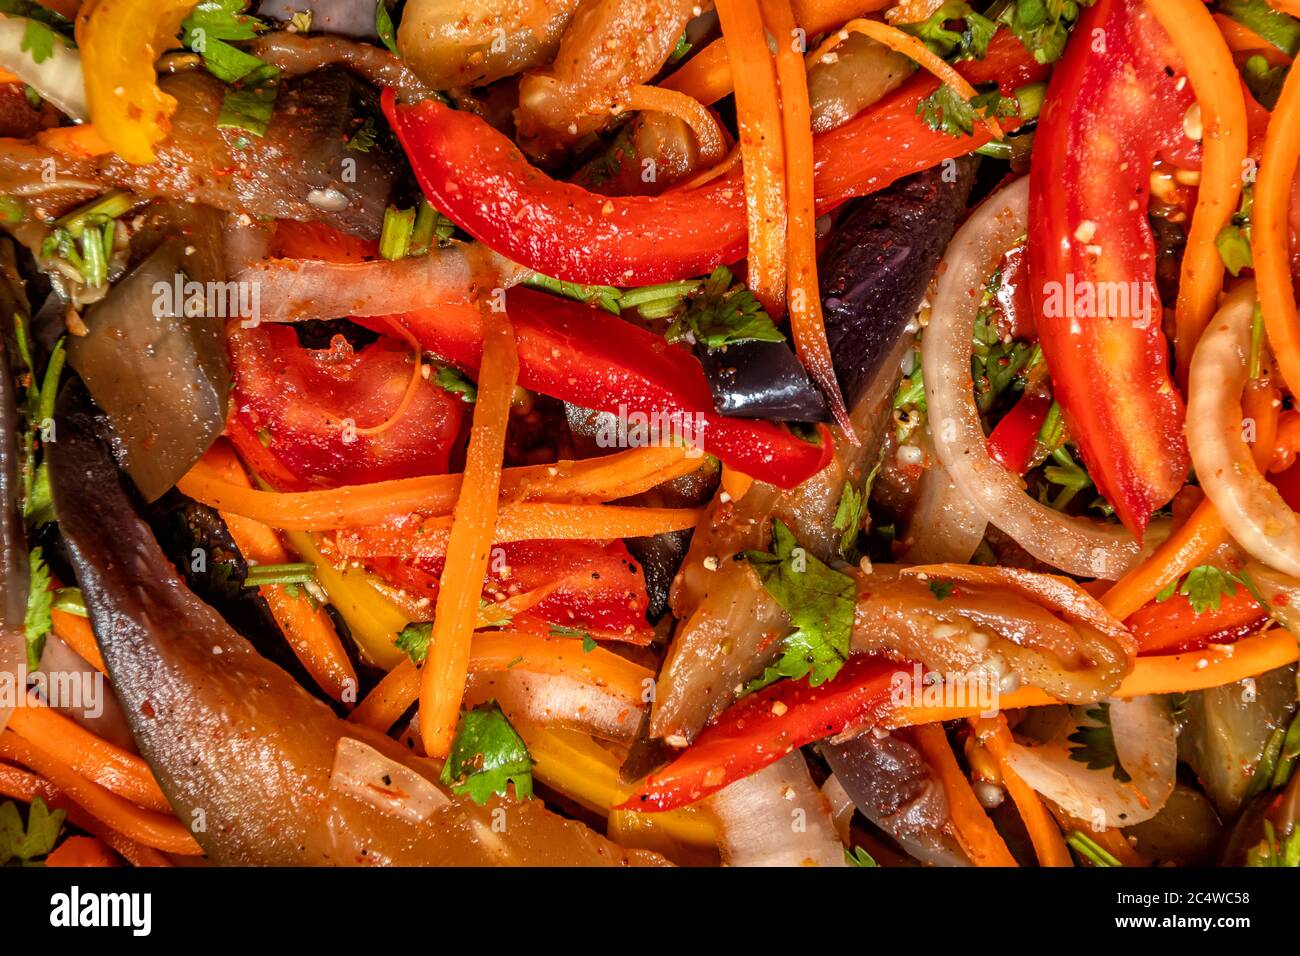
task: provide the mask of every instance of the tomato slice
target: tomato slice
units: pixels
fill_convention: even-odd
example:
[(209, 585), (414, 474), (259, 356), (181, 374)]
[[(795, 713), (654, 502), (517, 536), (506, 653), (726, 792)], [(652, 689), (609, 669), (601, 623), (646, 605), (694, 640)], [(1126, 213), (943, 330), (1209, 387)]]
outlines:
[[(357, 352), (342, 335), (335, 336), (329, 349), (307, 349), (300, 346), (293, 330), (283, 326), (231, 327), (227, 337), (233, 384), (232, 415), (239, 421), (243, 448), (250, 432), (287, 472), (306, 485), (354, 484), (447, 472), (449, 457), (460, 429), (464, 403), (425, 378), (420, 380), (407, 407), (397, 414), (413, 377), (412, 356), (405, 345), (384, 337)], [(386, 426), (382, 431), (368, 434), (366, 430)]]

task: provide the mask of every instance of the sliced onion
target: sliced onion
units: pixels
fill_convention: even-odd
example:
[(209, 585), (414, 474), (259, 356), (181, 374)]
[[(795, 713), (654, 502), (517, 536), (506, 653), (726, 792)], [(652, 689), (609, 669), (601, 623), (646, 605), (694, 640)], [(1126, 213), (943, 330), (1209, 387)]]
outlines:
[(928, 467), (921, 477), (916, 500), (906, 528), (905, 541), (908, 546), (901, 559), (905, 563), (967, 563), (983, 539), (987, 525), (984, 515), (957, 486), (944, 468)]
[(845, 866), (844, 848), (837, 834), (826, 799), (813, 782), (802, 753), (797, 750), (757, 773), (736, 782), (713, 795), (707, 802), (722, 828), (722, 858), (726, 865), (742, 867), (784, 866)]
[(954, 482), (988, 521), (1004, 531), (1035, 557), (1073, 575), (1116, 580), (1137, 561), (1140, 548), (1123, 527), (1065, 515), (1051, 509), (1027, 495), (1020, 477), (989, 459), (986, 439), (974, 400), (971, 366), (973, 328), (984, 285), (1002, 255), (1026, 232), (1028, 185), (1026, 176), (993, 195), (970, 218), (953, 239), (938, 270), (939, 278), (930, 321), (922, 340), (922, 363), (930, 428), (939, 459)]
[(345, 736), (339, 738), (329, 782), (331, 789), (359, 800), (385, 813), (416, 824), (425, 822), (439, 809), (451, 803), (451, 799), (429, 780), (414, 770), (389, 758), (362, 741)]
[[(1068, 724), (1050, 743), (1033, 747), (1014, 744), (1007, 755), (1011, 768), (1035, 790), (1081, 821), (1109, 828), (1124, 827), (1153, 818), (1164, 805), (1174, 788), (1177, 753), (1175, 725), (1167, 701), (1160, 696), (1143, 696), (1124, 700), (1114, 699), (1109, 702), (1110, 726), (1119, 763), (1132, 779), (1122, 783), (1115, 777), (1113, 768), (1089, 769), (1086, 763), (1072, 758), (1068, 738), (1077, 728)], [(1094, 723), (1079, 710), (1073, 725), (1086, 726)]]
[(634, 702), (607, 689), (565, 675), (530, 672), (521, 666), (514, 669), (470, 675), (465, 697), (467, 704), (473, 705), (494, 698), (512, 724), (519, 721), (544, 726), (556, 726), (587, 733), (609, 740), (627, 743), (631, 741), (644, 714), (644, 703)]
[(849, 845), (851, 834), (851, 823), (855, 808), (852, 799), (833, 772), (823, 784), (821, 791), (829, 806), (836, 833), (842, 843)]
[(467, 301), (484, 276), (490, 276), (504, 287), (516, 284), (527, 272), (493, 253), (475, 246), (457, 244), (419, 257), (354, 263), (342, 263), (296, 259), (275, 259), (248, 264), (237, 277), (252, 284), (258, 293), (256, 318), (261, 321), (288, 322), (311, 319), (398, 314)]
[(1240, 397), (1249, 374), (1251, 323), (1255, 299), (1254, 282), (1240, 284), (1227, 298), (1198, 343), (1190, 366), (1187, 417), (1188, 446), (1200, 485), (1215, 506), (1231, 536), (1258, 561), (1286, 574), (1300, 576), (1300, 519), (1256, 467), (1251, 450), (1243, 438), (1243, 416)]
[(79, 51), (56, 34), (50, 55), (37, 64), (30, 51), (22, 50), (23, 40), (31, 20), (27, 18), (0, 14), (0, 67), (16, 75), (69, 117), (80, 122), (86, 121), (89, 117), (85, 94), (83, 70)]
[(136, 746), (121, 706), (103, 674), (86, 661), (52, 632), (47, 637), (35, 683), (40, 696), (44, 702), (102, 738), (130, 752), (135, 752)]

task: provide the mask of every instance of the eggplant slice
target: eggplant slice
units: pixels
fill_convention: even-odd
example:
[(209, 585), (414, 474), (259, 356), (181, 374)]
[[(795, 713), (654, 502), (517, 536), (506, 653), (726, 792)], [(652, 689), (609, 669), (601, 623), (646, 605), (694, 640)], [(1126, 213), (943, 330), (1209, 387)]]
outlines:
[[(453, 798), (423, 823), (407, 822), (330, 788), (330, 777), (339, 738), (357, 738), (432, 780), (431, 763), (415, 757), (391, 739), (342, 720), (252, 647), (186, 587), (133, 507), (108, 445), (106, 424), (75, 377), (62, 388), (56, 413), (59, 441), (50, 445), (51, 480), (55, 504), (96, 637), (138, 746), (179, 817), (188, 824), (210, 861), (232, 865), (489, 865), (600, 865), (662, 862), (656, 854), (624, 850), (578, 823), (555, 816), (538, 802), (473, 804), (468, 798)], [(492, 826), (500, 813), (507, 814), (504, 834)]]

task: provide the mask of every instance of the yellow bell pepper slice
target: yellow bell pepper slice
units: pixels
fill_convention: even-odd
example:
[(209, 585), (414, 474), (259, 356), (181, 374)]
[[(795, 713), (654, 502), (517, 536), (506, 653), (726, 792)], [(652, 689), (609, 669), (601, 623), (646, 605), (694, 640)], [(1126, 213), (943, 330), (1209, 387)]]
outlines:
[(154, 63), (162, 52), (178, 46), (177, 35), (186, 16), (196, 5), (196, 0), (89, 0), (77, 15), (75, 34), (82, 58), (90, 117), (98, 132), (121, 158), (133, 164), (147, 164), (156, 161), (154, 147), (168, 136), (177, 101), (159, 88)]

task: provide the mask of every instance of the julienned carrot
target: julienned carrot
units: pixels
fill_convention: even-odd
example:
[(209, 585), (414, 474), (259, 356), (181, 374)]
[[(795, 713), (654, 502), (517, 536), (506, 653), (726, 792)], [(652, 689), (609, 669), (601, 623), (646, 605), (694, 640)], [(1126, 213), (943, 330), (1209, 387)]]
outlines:
[(122, 865), (103, 842), (94, 837), (80, 836), (73, 835), (66, 838), (45, 858), (46, 867), (114, 867)]
[[(1156, 694), (1184, 693), (1234, 683), (1289, 664), (1297, 660), (1299, 644), (1290, 632), (1278, 628), (1226, 645), (1214, 645), (1205, 649), (1177, 654), (1138, 657), (1131, 672), (1112, 696), (1126, 698)], [(903, 707), (890, 712), (886, 721), (892, 728), (979, 716), (981, 707)], [(998, 705), (1001, 710), (1052, 705), (1062, 703), (1039, 689), (1030, 687), (999, 696)]]
[[(732, 80), (724, 40), (718, 39), (693, 56), (680, 68), (660, 84), (664, 88), (685, 93), (706, 106), (711, 105), (732, 92)], [(851, 18), (883, 9), (891, 4), (892, 0), (793, 0), (794, 19), (809, 38), (842, 24)]]
[[(332, 621), (323, 608), (314, 608), (305, 597), (292, 595), (282, 585), (259, 586), (259, 591), (295, 655), (319, 686), (336, 701), (355, 700), (357, 684), (356, 674)], [(238, 549), (247, 561), (258, 564), (283, 564), (290, 560), (289, 554), (274, 531), (265, 525), (244, 517), (221, 512), (222, 517)], [(207, 453), (204, 460), (228, 482), (251, 488), (252, 483), (240, 462), (227, 444), (218, 441)]]
[(699, 101), (683, 93), (664, 88), (645, 85), (638, 85), (630, 88), (619, 104), (629, 110), (661, 112), (682, 120), (694, 135), (701, 160), (705, 162), (715, 162), (721, 159), (726, 151), (726, 141), (718, 122)]
[(802, 364), (827, 398), (836, 421), (848, 437), (855, 434), (837, 380), (823, 318), (817, 274), (814, 179), (814, 159), (809, 98), (801, 35), (796, 31), (790, 0), (760, 0), (763, 18), (770, 33), (776, 38), (776, 63), (780, 90), (786, 165), (788, 270), (787, 279), (787, 298), (792, 337)]
[[(468, 669), (472, 673), (512, 670), (561, 675), (607, 689), (633, 703), (643, 699), (648, 681), (654, 680), (651, 671), (599, 646), (588, 652), (583, 650), (582, 642), (571, 638), (552, 638), (515, 631), (477, 632), (473, 641)], [(419, 670), (411, 660), (405, 659), (388, 673), (350, 715), (349, 720), (385, 733), (416, 699), (419, 687)]]
[(1269, 343), (1284, 381), (1293, 394), (1300, 394), (1300, 332), (1290, 262), (1288, 217), (1292, 185), (1300, 152), (1300, 70), (1289, 70), (1269, 122), (1254, 192), (1251, 242), (1259, 302)]
[(747, 283), (767, 311), (778, 318), (785, 313), (787, 253), (786, 237), (785, 168), (782, 125), (775, 68), (767, 43), (758, 0), (719, 0), (715, 4), (727, 50), (734, 87), (742, 161), (748, 236)]
[[(977, 92), (972, 85), (945, 61), (936, 55), (917, 38), (885, 23), (861, 18), (852, 20), (824, 41), (810, 57), (810, 65), (818, 63), (853, 32), (860, 33), (909, 58), (925, 69), (968, 101), (976, 96)], [(994, 139), (1000, 139), (1004, 136), (999, 123), (990, 115), (983, 121)]]
[(14, 709), (7, 727), (20, 737), (42, 748), (52, 756), (69, 765), (73, 770), (121, 797), (148, 809), (170, 813), (170, 806), (144, 760), (120, 748), (89, 731), (69, 718), (45, 706), (22, 706)]
[(0, 794), (29, 804), (38, 796), (52, 809), (65, 810), (69, 822), (101, 839), (134, 866), (168, 867), (172, 865), (171, 861), (157, 851), (125, 836), (91, 815), (77, 804), (71, 801), (51, 782), (37, 775), (9, 764), (0, 763)]
[(106, 674), (106, 667), (89, 621), (84, 617), (55, 608), (51, 612), (53, 632), (74, 651), (101, 673)]
[[(326, 490), (283, 493), (245, 488), (224, 479), (206, 457), (177, 482), (179, 490), (203, 504), (286, 531), (314, 531), (367, 526), (411, 514), (450, 514), (461, 489), (461, 474), (393, 480)], [(651, 446), (590, 459), (503, 469), (500, 493), (507, 498), (581, 500), (605, 500), (639, 493), (661, 482), (690, 473), (702, 463), (680, 447)]]
[(1182, 261), (1176, 312), (1176, 346), (1178, 365), (1184, 381), (1196, 343), (1216, 309), (1225, 267), (1214, 240), (1238, 208), (1248, 147), (1246, 109), (1240, 76), (1226, 42), (1202, 0), (1148, 0), (1148, 5), (1180, 54), (1199, 105), (1202, 119), (1204, 155), (1196, 205)]
[[(1124, 620), (1192, 568), (1203, 563), (1229, 539), (1216, 508), (1205, 498), (1183, 524), (1174, 531), (1148, 558), (1128, 572), (1101, 597), (1101, 603), (1117, 619)], [(1281, 404), (1276, 388), (1265, 379), (1248, 384), (1243, 394), (1243, 418), (1254, 423), (1255, 437), (1252, 453), (1261, 471), (1267, 468), (1274, 456), (1277, 426)]]
[(53, 151), (79, 158), (90, 158), (114, 152), (113, 148), (91, 123), (74, 126), (57, 127), (41, 131), (36, 137), (38, 144)]
[(201, 855), (202, 851), (190, 832), (174, 816), (164, 815), (140, 808), (88, 779), (38, 745), (7, 730), (0, 732), (0, 757), (23, 764), (47, 779), (71, 800), (81, 806), (90, 814), (124, 835), (149, 847), (180, 855)]
[(721, 477), (720, 482), (723, 489), (733, 501), (738, 501), (746, 495), (753, 484), (753, 480), (750, 476), (731, 468), (724, 464), (721, 470)]
[(412, 349), (412, 372), (399, 403), (390, 415), (383, 421), (373, 426), (363, 427), (353, 426), (355, 434), (366, 436), (382, 435), (403, 419), (418, 394), (423, 379), (424, 369), (422, 348), (411, 332), (403, 325), (392, 319), (385, 321), (396, 336), (405, 340)]
[[(609, 505), (566, 504), (551, 502), (503, 504), (497, 513), (495, 528), (484, 529), (492, 543), (532, 540), (582, 539), (609, 541), (619, 538), (651, 536), (695, 527), (701, 516), (700, 510)], [(335, 548), (343, 559), (384, 556), (413, 557), (439, 557), (449, 552), (455, 523), (451, 517), (437, 516), (418, 521), (396, 523), (364, 529), (346, 529), (335, 534)]]
[(997, 760), (1004, 787), (1011, 796), (1033, 844), (1040, 867), (1070, 867), (1074, 865), (1072, 856), (1052, 815), (1036, 792), (1012, 770), (1007, 759), (1012, 739), (1004, 714), (999, 714), (994, 718), (971, 721), (978, 741)]
[(952, 822), (958, 842), (970, 860), (977, 866), (1014, 866), (1018, 865), (978, 800), (967, 777), (958, 765), (941, 724), (928, 724), (915, 728), (915, 738), (922, 753), (939, 777), (948, 800)]
[(484, 334), (483, 357), (463, 479), (446, 547), (446, 559), (440, 580), (429, 650), (421, 675), (419, 727), (426, 754), (435, 757), (447, 757), (456, 728), (467, 677), (471, 645), (496, 526), (503, 460), (513, 392), (518, 374), (518, 359), (513, 330), (506, 315), (481, 302)]

